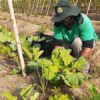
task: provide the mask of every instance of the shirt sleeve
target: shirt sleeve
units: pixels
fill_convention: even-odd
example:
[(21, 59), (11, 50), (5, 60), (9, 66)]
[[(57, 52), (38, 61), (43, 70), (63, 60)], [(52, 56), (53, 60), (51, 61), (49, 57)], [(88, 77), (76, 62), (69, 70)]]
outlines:
[(92, 40), (93, 39), (94, 41), (94, 37), (95, 31), (91, 21), (88, 17), (84, 17), (84, 19), (83, 23), (79, 26), (80, 30), (80, 37), (83, 41)]
[(83, 48), (93, 48), (94, 40), (93, 39), (91, 40), (83, 41)]
[(53, 35), (54, 38), (59, 40), (63, 40), (62, 33), (62, 28), (60, 23), (54, 23), (54, 37)]

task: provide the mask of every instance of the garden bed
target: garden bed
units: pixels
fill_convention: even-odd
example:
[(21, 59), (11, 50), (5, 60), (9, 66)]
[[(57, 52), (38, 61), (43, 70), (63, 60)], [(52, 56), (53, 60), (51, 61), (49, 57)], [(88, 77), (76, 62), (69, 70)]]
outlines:
[[(49, 82), (46, 92), (45, 90), (45, 94), (43, 94), (43, 89), (41, 92), (41, 89), (39, 87), (34, 89), (38, 90), (36, 92), (36, 93), (39, 92), (41, 96), (42, 100), (47, 100), (45, 99), (49, 97), (47, 96), (53, 95), (53, 93), (58, 94), (61, 92), (61, 93), (71, 95), (76, 100), (88, 100), (90, 95), (88, 90), (88, 86), (90, 83), (90, 82), (95, 84), (96, 87), (100, 87), (100, 60), (99, 62), (100, 56), (100, 44), (98, 41), (98, 45), (94, 48), (93, 53), (91, 56), (90, 60), (91, 64), (91, 68), (89, 72), (89, 73), (91, 76), (92, 77), (88, 80), (83, 82), (79, 87), (75, 88), (69, 88), (69, 86), (64, 84), (59, 86), (55, 85), (53, 85), (50, 83)], [(38, 73), (34, 72), (35, 71), (30, 72), (30, 70), (27, 74), (27, 77), (25, 78), (22, 77), (21, 73), (17, 74), (16, 73), (16, 72), (12, 74), (12, 70), (16, 68), (16, 66), (18, 67), (18, 64), (16, 65), (16, 62), (13, 62), (13, 60), (11, 58), (9, 53), (8, 52), (9, 56), (5, 55), (0, 55), (0, 94), (1, 94), (5, 91), (9, 91), (14, 95), (20, 96), (19, 95), (20, 91), (24, 88), (31, 84), (36, 84), (36, 82), (38, 82), (40, 86), (40, 82), (39, 78)], [(52, 35), (52, 22), (50, 21), (50, 17), (46, 16), (44, 17), (38, 16), (27, 16), (20, 14), (16, 14), (16, 18), (18, 18), (17, 20), (19, 32), (23, 33), (24, 34), (29, 36), (30, 35), (36, 34), (36, 30), (37, 31), (41, 30), (46, 33), (44, 34)], [(2, 13), (4, 12), (0, 13), (0, 23), (9, 29), (9, 31), (12, 31), (12, 26), (11, 24), (9, 15), (6, 13)], [(99, 34), (100, 31), (99, 28), (100, 23), (95, 21), (93, 21), (95, 28), (97, 28)], [(25, 58), (29, 57), (28, 59), (32, 58), (31, 57), (29, 53), (29, 56), (28, 53), (25, 56)], [(0, 100), (4, 100), (4, 97), (0, 96)], [(30, 52), (34, 55), (32, 56), (37, 55), (31, 51), (28, 52), (30, 53)], [(13, 40), (9, 37), (8, 41), (12, 42), (10, 40), (10, 39)], [(24, 53), (26, 53), (26, 47), (24, 50)], [(36, 58), (32, 59), (36, 61), (38, 59)], [(59, 73), (62, 72), (62, 69), (60, 69)], [(39, 51), (35, 51), (38, 53), (40, 52), (41, 55), (41, 52)], [(50, 59), (46, 61), (52, 62), (50, 60)], [(45, 26), (40, 26), (43, 24)], [(24, 43), (27, 43), (25, 40)], [(25, 59), (26, 62), (28, 60), (26, 59)], [(39, 18), (38, 19), (38, 20), (35, 19)], [(46, 77), (45, 77), (45, 78), (49, 79)], [(59, 95), (63, 96), (61, 94)], [(47, 19), (49, 20), (44, 20)], [(44, 27), (47, 26), (49, 27)], [(16, 51), (15, 48), (14, 50)], [(55, 86), (56, 88), (53, 87)], [(60, 92), (59, 90), (60, 88)], [(22, 36), (23, 38), (23, 35)], [(2, 39), (3, 41), (3, 38)]]

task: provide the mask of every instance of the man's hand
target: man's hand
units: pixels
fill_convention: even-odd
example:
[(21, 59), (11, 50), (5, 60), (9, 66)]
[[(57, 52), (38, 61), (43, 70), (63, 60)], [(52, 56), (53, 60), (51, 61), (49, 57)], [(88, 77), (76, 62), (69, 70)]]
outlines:
[(84, 48), (81, 55), (82, 56), (86, 58), (90, 58), (89, 57), (92, 51), (92, 48)]
[(55, 46), (55, 48), (63, 48), (63, 46)]

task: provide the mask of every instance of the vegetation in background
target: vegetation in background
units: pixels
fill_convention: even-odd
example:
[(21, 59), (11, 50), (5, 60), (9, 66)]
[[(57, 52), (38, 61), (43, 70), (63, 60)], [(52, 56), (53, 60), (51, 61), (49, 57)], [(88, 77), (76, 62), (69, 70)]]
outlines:
[(17, 55), (17, 50), (16, 43), (14, 38), (14, 34), (12, 32), (8, 32), (8, 31), (5, 27), (1, 26), (0, 27), (0, 54), (4, 54), (4, 55), (9, 57), (9, 58), (14, 60), (17, 64), (18, 66), (19, 64), (19, 59)]
[(41, 26), (38, 31), (44, 33), (51, 31), (50, 30), (47, 25), (41, 25)]
[[(2, 26), (0, 26), (0, 54), (2, 54), (9, 58), (10, 58), (10, 60), (14, 61), (18, 67), (20, 66), (19, 59), (17, 52), (16, 41), (15, 43), (14, 35), (13, 33), (8, 31), (7, 29)], [(32, 48), (30, 45), (30, 41), (26, 40), (26, 36), (21, 34), (20, 33), (20, 37), (22, 46), (23, 54), (26, 59), (26, 64), (27, 64), (32, 61), (37, 61), (40, 56), (43, 52), (43, 50), (40, 50), (40, 46), (39, 44), (35, 44)], [(20, 68), (16, 68), (18, 69), (14, 69), (13, 72), (14, 73), (20, 72), (17, 70), (19, 69), (20, 71)], [(34, 38), (32, 35), (31, 39), (35, 40), (33, 39), (38, 39), (40, 38), (35, 36)]]
[[(58, 0), (13, 0), (13, 3), (15, 12), (20, 13), (26, 13), (28, 15), (34, 14), (35, 15), (39, 14), (44, 15), (52, 15), (54, 14), (53, 9), (53, 8), (57, 1), (60, 1)], [(89, 4), (89, 0), (68, 0), (74, 5), (78, 5), (82, 10), (82, 11), (86, 12), (87, 9)], [(98, 0), (92, 0), (90, 11), (90, 12), (95, 13), (97, 13), (97, 10), (99, 13), (100, 5), (100, 1)], [(8, 7), (7, 0), (0, 0), (0, 9), (4, 11), (8, 11)]]

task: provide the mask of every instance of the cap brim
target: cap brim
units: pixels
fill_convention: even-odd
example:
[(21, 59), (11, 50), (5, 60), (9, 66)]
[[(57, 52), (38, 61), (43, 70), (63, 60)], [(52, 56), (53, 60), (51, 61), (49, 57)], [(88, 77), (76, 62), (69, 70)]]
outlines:
[(62, 14), (58, 14), (54, 16), (51, 20), (55, 22), (59, 22), (63, 20), (65, 18), (71, 16), (76, 16), (80, 13), (80, 9), (77, 7), (73, 7), (69, 8), (65, 8), (63, 13)]

